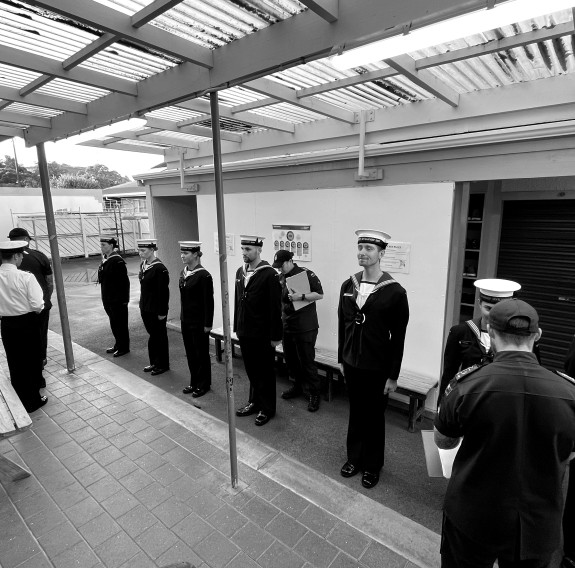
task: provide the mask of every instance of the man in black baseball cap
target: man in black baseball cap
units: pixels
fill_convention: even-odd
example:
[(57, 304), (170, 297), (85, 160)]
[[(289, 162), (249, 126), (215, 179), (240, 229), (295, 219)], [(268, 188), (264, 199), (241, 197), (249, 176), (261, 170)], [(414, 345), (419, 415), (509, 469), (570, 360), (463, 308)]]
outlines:
[(492, 363), (474, 366), (458, 373), (446, 390), (435, 420), (435, 440), (440, 449), (454, 449), (462, 438), (445, 498), (441, 548), (442, 568), (465, 566), (492, 566), (497, 558), (500, 566), (513, 567), (547, 568), (560, 543), (563, 502), (562, 483), (571, 453), (575, 450), (575, 382), (567, 376), (552, 372), (540, 366), (532, 349), (540, 334), (538, 314), (534, 308), (522, 300), (510, 299), (498, 303), (489, 311), (488, 329), (495, 355)]

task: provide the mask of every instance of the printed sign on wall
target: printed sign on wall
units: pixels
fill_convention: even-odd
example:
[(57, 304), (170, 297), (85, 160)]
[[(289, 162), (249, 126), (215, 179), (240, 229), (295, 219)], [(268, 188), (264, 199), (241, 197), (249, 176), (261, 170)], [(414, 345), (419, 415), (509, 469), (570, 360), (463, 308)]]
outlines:
[(391, 273), (403, 273), (408, 274), (410, 270), (410, 261), (411, 243), (389, 241), (384, 256), (380, 262), (380, 266), (383, 271)]
[[(235, 256), (235, 235), (226, 233), (226, 237), (227, 253), (228, 256)], [(218, 234), (216, 231), (214, 234), (214, 250), (215, 254), (219, 254), (219, 247)]]
[(312, 257), (311, 236), (311, 225), (289, 225), (272, 225), (272, 237), (274, 248), (274, 253), (283, 249), (290, 251), (294, 253), (293, 259), (297, 261), (311, 261)]

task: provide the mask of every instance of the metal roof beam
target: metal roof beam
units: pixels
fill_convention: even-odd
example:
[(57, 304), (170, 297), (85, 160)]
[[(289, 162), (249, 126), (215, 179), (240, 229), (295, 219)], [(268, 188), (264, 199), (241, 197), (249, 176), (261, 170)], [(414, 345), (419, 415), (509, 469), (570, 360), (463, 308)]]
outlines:
[(153, 154), (164, 155), (164, 149), (158, 148), (148, 147), (144, 147), (139, 145), (135, 145), (114, 143), (107, 145), (100, 141), (95, 140), (93, 141), (87, 141), (79, 143), (76, 145), (100, 148), (121, 150), (124, 151), (136, 152), (149, 154)]
[(2, 110), (6, 108), (12, 104), (12, 102), (7, 100), (1, 100), (0, 98), (0, 110)]
[(259, 93), (275, 98), (280, 101), (336, 119), (351, 124), (355, 124), (355, 117), (354, 113), (331, 104), (318, 100), (311, 99), (304, 101), (297, 98), (295, 91), (284, 86), (269, 79), (256, 79), (245, 84), (244, 87)]
[(13, 137), (23, 137), (23, 130), (21, 129), (16, 128), (12, 128), (0, 126), (0, 136)]
[(415, 60), (407, 54), (388, 59), (384, 62), (417, 85), (435, 96), (439, 99), (453, 107), (457, 107), (459, 99), (459, 93), (458, 93), (446, 85), (432, 73), (426, 70), (417, 70), (415, 64)]
[(132, 26), (137, 29), (148, 23), (183, 1), (184, 0), (156, 0), (133, 15), (131, 19)]
[(315, 13), (326, 21), (330, 23), (337, 21), (338, 17), (338, 11), (339, 5), (338, 0), (300, 0), (300, 2), (306, 6), (311, 11)]
[(279, 101), (277, 99), (270, 97), (266, 97), (268, 98), (261, 99), (247, 103), (240, 104), (232, 107), (231, 110), (232, 114), (248, 111), (267, 106), (278, 104)]
[(128, 132), (114, 134), (109, 140), (104, 140), (103, 142), (106, 147), (113, 143), (123, 140), (136, 140), (168, 146), (198, 150), (199, 148), (199, 142), (187, 141), (180, 138), (165, 136), (159, 136), (152, 133), (146, 133), (138, 134), (135, 132), (130, 133)]
[[(177, 122), (154, 118), (146, 116), (147, 124), (148, 127), (156, 128), (169, 131), (177, 132), (209, 138), (211, 138), (213, 134), (211, 128), (196, 126), (185, 126), (179, 127)], [(237, 134), (224, 131), (221, 131), (221, 139), (233, 142), (242, 142), (242, 136)]]
[(62, 68), (62, 64), (58, 61), (20, 50), (4, 46), (0, 46), (0, 62), (5, 64), (30, 70), (47, 75), (81, 83), (116, 92), (127, 94), (134, 96), (138, 95), (138, 88), (136, 83), (122, 79), (119, 79), (106, 74), (81, 68), (77, 68), (67, 71)]
[(33, 0), (25, 0), (29, 4), (41, 7), (64, 16), (144, 46), (209, 69), (214, 65), (211, 51), (152, 25), (145, 25), (138, 29), (133, 27), (131, 17), (92, 0)]
[(385, 78), (399, 75), (397, 70), (391, 68), (384, 69), (366, 73), (359, 75), (329, 82), (324, 84), (297, 90), (295, 95), (299, 98), (307, 97), (322, 93), (331, 91)]
[(23, 127), (32, 126), (36, 126), (45, 129), (49, 129), (51, 126), (51, 119), (40, 117), (33, 115), (16, 112), (0, 111), (0, 122), (22, 125)]
[(23, 87), (19, 90), (19, 94), (24, 97), (25, 96), (40, 88), (46, 84), (53, 80), (54, 77), (50, 75), (41, 75), (41, 76), (32, 81)]
[(23, 97), (17, 89), (0, 86), (0, 99), (5, 99), (12, 102), (16, 102), (40, 107), (86, 115), (87, 113), (87, 107), (85, 103), (79, 103), (71, 100), (53, 96), (41, 94), (31, 94)]
[(106, 48), (117, 41), (117, 37), (109, 33), (104, 33), (101, 37), (89, 44), (79, 51), (65, 60), (62, 64), (63, 69), (66, 70), (72, 69)]

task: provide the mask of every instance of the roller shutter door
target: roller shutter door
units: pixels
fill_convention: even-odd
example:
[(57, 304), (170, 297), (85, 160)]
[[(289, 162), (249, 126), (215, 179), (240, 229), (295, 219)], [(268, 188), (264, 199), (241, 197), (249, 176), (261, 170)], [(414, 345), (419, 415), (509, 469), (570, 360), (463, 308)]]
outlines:
[(515, 280), (523, 285), (519, 297), (533, 305), (538, 310), (543, 336), (540, 344), (543, 365), (552, 369), (563, 369), (563, 361), (575, 331), (575, 200), (554, 200), (546, 201), (535, 200), (531, 201), (504, 201), (497, 277)]

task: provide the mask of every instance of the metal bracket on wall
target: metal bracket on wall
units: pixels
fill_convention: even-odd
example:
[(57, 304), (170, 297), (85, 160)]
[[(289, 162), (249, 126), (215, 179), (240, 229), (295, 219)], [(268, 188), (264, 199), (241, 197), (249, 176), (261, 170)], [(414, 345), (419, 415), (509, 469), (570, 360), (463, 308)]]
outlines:
[(384, 175), (383, 168), (364, 168), (363, 175), (360, 176), (357, 171), (354, 175), (354, 181), (371, 181), (382, 180)]
[(357, 174), (353, 177), (357, 180), (371, 179), (366, 176), (366, 171), (364, 166), (365, 154), (366, 122), (374, 121), (375, 115), (374, 110), (363, 110), (358, 113), (353, 113), (359, 120), (360, 129), (359, 138), (359, 161)]

